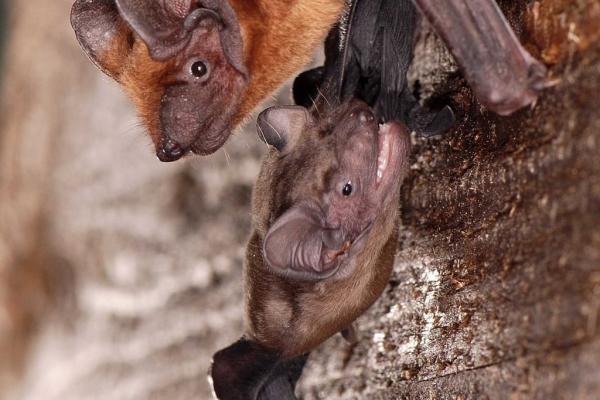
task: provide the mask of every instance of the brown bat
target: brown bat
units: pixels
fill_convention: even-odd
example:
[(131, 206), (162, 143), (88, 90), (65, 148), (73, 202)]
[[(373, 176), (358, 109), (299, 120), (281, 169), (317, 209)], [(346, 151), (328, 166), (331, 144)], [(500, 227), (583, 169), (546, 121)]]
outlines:
[(219, 399), (294, 399), (293, 388), (307, 353), (336, 333), (344, 330), (378, 298), (387, 284), (395, 255), (399, 212), (398, 208), (400, 185), (409, 168), (410, 139), (406, 127), (398, 121), (380, 125), (371, 109), (362, 101), (351, 99), (316, 119), (303, 107), (296, 106), (271, 108), (260, 114), (258, 123), (260, 136), (273, 147), (264, 162), (255, 187), (253, 209), (253, 232), (247, 247), (245, 271), (246, 301), (246, 331), (243, 339), (215, 355), (212, 370), (214, 389)]
[(72, 7), (71, 22), (80, 44), (90, 58), (100, 69), (119, 83), (131, 98), (156, 147), (158, 158), (163, 161), (176, 161), (190, 151), (204, 155), (212, 153), (221, 147), (236, 127), (268, 96), (311, 59), (314, 51), (341, 13), (346, 0), (77, 0)]
[[(76, 0), (72, 10), (72, 24), (83, 49), (98, 67), (121, 84), (132, 99), (156, 147), (159, 160), (175, 161), (190, 151), (200, 154), (209, 154), (221, 147), (235, 127), (241, 123), (258, 104), (307, 61), (327, 30), (337, 20), (345, 0), (171, 0)], [(521, 46), (493, 0), (451, 0), (440, 3), (429, 0), (414, 0), (443, 38), (465, 73), (466, 78), (483, 104), (501, 114), (508, 114), (535, 101), (540, 90), (546, 86), (544, 67), (533, 59)], [(351, 18), (356, 3), (350, 0), (348, 10)]]

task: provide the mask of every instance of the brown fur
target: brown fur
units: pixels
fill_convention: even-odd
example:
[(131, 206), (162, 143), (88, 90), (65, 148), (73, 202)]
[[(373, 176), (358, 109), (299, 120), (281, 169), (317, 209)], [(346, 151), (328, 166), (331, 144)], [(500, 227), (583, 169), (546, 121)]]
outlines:
[(232, 7), (238, 12), (244, 43), (245, 62), (250, 72), (251, 80), (242, 104), (234, 122), (236, 126), (268, 96), (308, 62), (330, 28), (339, 18), (344, 4), (344, 0), (305, 0), (289, 1), (257, 0), (252, 1), (242, 0), (231, 1)]
[[(386, 227), (374, 233), (369, 246), (357, 261), (359, 267), (349, 276), (339, 281), (334, 280), (315, 283), (292, 284), (284, 279), (270, 274), (262, 256), (262, 240), (255, 231), (248, 245), (246, 257), (247, 266), (245, 279), (247, 287), (252, 288), (246, 292), (247, 334), (259, 342), (280, 353), (284, 358), (293, 358), (314, 349), (328, 338), (350, 326), (355, 319), (366, 311), (380, 295), (387, 284), (392, 269), (396, 248), (397, 231), (394, 223), (388, 223)], [(386, 215), (390, 221), (397, 221), (396, 215)], [(382, 247), (378, 239), (387, 239)]]
[[(293, 280), (274, 274), (264, 260), (263, 243), (267, 232), (277, 218), (299, 198), (311, 199), (320, 204), (326, 189), (327, 176), (336, 158), (332, 146), (316, 146), (317, 141), (307, 139), (315, 134), (315, 130), (327, 129), (321, 125), (300, 136), (300, 143), (295, 144), (293, 154), (282, 157), (274, 149), (266, 158), (255, 187), (253, 208), (254, 230), (247, 246), (245, 275), (247, 336), (287, 358), (293, 358), (313, 349), (329, 337), (346, 328), (378, 298), (387, 284), (392, 268), (397, 240), (399, 190), (394, 193), (388, 193), (386, 199), (375, 212), (376, 216), (363, 248), (351, 259), (345, 260), (353, 267), (344, 267), (330, 278), (314, 281)], [(402, 180), (403, 171), (396, 179)]]
[[(231, 124), (232, 128), (244, 122), (251, 112), (283, 83), (308, 62), (329, 29), (338, 19), (344, 4), (344, 0), (230, 0), (231, 6), (236, 12), (240, 25), (244, 46), (244, 61), (248, 70), (250, 80), (240, 105)], [(135, 104), (141, 119), (148, 130), (155, 145), (161, 138), (159, 117), (160, 113), (160, 102), (171, 69), (175, 68), (176, 61), (162, 62), (154, 61), (148, 53), (146, 45), (127, 28), (123, 27), (114, 40), (114, 46), (102, 57), (110, 61), (106, 72), (118, 81)]]

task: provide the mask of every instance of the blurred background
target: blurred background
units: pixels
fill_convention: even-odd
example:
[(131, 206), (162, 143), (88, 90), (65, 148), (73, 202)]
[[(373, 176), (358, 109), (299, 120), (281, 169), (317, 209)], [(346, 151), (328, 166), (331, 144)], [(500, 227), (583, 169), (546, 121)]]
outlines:
[(249, 231), (249, 211), (252, 186), (263, 150), (252, 129), (237, 135), (217, 155), (170, 164), (159, 163), (131, 105), (114, 82), (99, 72), (80, 50), (68, 21), (72, 0), (1, 2), (3, 55), (0, 134), (0, 398), (47, 399), (88, 399), (209, 398), (206, 374), (212, 353), (239, 338), (242, 327), (242, 292), (241, 279), (243, 247)]

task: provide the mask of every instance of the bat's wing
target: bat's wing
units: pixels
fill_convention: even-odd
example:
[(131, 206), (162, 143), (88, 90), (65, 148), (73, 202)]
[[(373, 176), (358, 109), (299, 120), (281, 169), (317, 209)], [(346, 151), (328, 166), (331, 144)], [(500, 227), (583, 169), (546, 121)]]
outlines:
[(276, 352), (263, 346), (252, 340), (243, 338), (230, 346), (214, 354), (210, 375), (214, 392), (219, 400), (297, 400), (294, 393), (296, 383), (300, 377), (309, 354), (302, 355), (292, 359), (284, 359)]
[(399, 120), (405, 122), (411, 129), (424, 136), (430, 136), (440, 134), (448, 130), (454, 125), (455, 119), (454, 114), (450, 107), (446, 106), (439, 110), (430, 110), (421, 106), (410, 90), (407, 80), (407, 71), (412, 61), (415, 36), (418, 20), (417, 10), (410, 0), (385, 0), (379, 13), (378, 22), (379, 30), (377, 44), (382, 49), (379, 56), (381, 66), (380, 77), (381, 85), (378, 97), (375, 103), (376, 112), (386, 120)]
[[(384, 0), (355, 0), (349, 18), (342, 43), (343, 47), (339, 63), (341, 88), (340, 93), (342, 99), (344, 100), (354, 96), (361, 90), (360, 86), (369, 86), (371, 91), (379, 91), (379, 84), (381, 80), (381, 44), (377, 43), (380, 30), (379, 17)], [(371, 104), (370, 99), (366, 98), (367, 103)]]
[(482, 104), (498, 114), (507, 115), (536, 101), (539, 93), (546, 85), (546, 68), (532, 57), (522, 46), (501, 12), (494, 0), (413, 0), (417, 6), (428, 19), (445, 42), (461, 68), (467, 81)]
[(306, 354), (285, 362), (283, 362), (279, 365), (269, 381), (267, 381), (259, 395), (257, 400), (296, 400), (295, 391), (295, 387), (297, 382), (301, 376), (304, 366), (308, 358), (308, 354)]
[(342, 42), (344, 46), (338, 68), (342, 69), (341, 100), (357, 96), (373, 107), (376, 113), (383, 121), (398, 120), (407, 124), (410, 129), (425, 135), (439, 134), (450, 128), (454, 122), (454, 115), (449, 107), (432, 112), (421, 107), (408, 88), (406, 75), (413, 58), (413, 49), (419, 14), (411, 0), (356, 0), (346, 32), (346, 40)]
[(407, 122), (408, 112), (413, 108), (416, 101), (409, 92), (406, 75), (413, 58), (414, 39), (417, 23), (417, 12), (410, 0), (385, 0), (378, 16), (378, 25), (380, 30), (378, 34), (378, 44), (381, 48), (380, 60), (381, 66), (380, 74), (381, 84), (381, 89), (375, 108), (386, 120), (397, 119)]

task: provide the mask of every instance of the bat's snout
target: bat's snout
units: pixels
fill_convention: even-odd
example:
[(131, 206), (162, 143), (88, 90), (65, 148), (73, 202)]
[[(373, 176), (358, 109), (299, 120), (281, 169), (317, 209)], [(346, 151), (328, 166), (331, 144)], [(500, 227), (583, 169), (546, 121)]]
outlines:
[(178, 160), (184, 156), (186, 152), (180, 144), (173, 140), (169, 138), (163, 138), (160, 143), (157, 150), (157, 156), (161, 162), (173, 162)]

